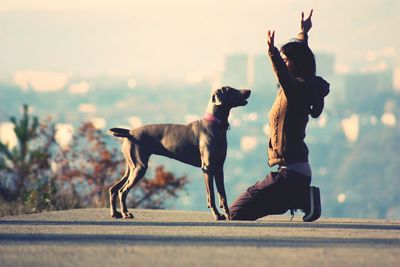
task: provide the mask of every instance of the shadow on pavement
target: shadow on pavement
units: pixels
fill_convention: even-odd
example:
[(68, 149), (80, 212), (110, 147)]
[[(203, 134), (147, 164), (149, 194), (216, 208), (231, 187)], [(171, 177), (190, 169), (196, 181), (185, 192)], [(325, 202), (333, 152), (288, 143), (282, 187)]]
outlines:
[(312, 237), (308, 238), (304, 237), (239, 237), (191, 236), (164, 236), (142, 235), (132, 235), (76, 234), (17, 234), (5, 233), (0, 235), (0, 244), (16, 244), (21, 245), (48, 244), (100, 245), (128, 245), (161, 246), (224, 246), (233, 247), (237, 246), (244, 247), (372, 247), (400, 247), (400, 240), (396, 239), (360, 238), (328, 238)]
[(124, 220), (102, 221), (64, 221), (42, 220), (0, 220), (0, 225), (71, 225), (116, 226), (135, 226), (178, 227), (191, 227), (189, 226), (198, 227), (264, 227), (295, 228), (309, 228), (326, 229), (330, 228), (335, 229), (353, 229), (376, 230), (400, 230), (400, 225), (371, 224), (351, 223), (325, 223), (315, 222), (311, 223), (295, 222), (286, 222), (288, 223), (280, 222), (252, 222), (236, 221), (214, 222), (162, 222), (146, 221)]

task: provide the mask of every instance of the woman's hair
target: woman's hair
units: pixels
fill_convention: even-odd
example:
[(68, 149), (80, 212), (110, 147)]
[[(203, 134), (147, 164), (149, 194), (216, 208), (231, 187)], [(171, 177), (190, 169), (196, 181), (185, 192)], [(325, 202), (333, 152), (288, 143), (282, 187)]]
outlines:
[(306, 43), (301, 42), (297, 41), (293, 41), (286, 44), (281, 47), (281, 52), (286, 55), (287, 58), (292, 61), (293, 65), (294, 65), (293, 69), (292, 74), (297, 77), (301, 77), (314, 76), (316, 73), (316, 65), (315, 58), (313, 53)]

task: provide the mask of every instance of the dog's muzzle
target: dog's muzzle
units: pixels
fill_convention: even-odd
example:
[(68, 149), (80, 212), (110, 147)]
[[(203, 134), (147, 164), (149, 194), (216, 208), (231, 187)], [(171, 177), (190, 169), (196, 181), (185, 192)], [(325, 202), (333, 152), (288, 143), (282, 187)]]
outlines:
[(248, 99), (250, 96), (251, 92), (252, 91), (247, 89), (243, 89), (239, 91), (241, 92), (239, 93), (241, 93), (243, 98), (240, 104), (241, 105), (245, 105), (249, 102), (245, 99)]

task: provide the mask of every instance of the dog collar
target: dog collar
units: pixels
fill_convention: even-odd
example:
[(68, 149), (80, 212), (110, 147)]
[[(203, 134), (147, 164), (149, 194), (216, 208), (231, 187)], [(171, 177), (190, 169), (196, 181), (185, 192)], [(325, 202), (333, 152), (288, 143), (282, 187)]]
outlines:
[(222, 126), (226, 126), (224, 127), (229, 130), (230, 129), (230, 125), (226, 120), (226, 122), (219, 119), (213, 115), (209, 113), (206, 113), (203, 118), (204, 119), (209, 122), (219, 124)]

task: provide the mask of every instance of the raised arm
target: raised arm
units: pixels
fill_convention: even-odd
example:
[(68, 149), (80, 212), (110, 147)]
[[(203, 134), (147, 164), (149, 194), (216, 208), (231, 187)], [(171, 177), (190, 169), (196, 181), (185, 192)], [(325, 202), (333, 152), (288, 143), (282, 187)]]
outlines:
[(304, 12), (301, 13), (300, 32), (297, 37), (297, 39), (303, 42), (308, 43), (308, 33), (312, 27), (312, 22), (311, 18), (313, 13), (313, 9), (311, 9), (310, 13), (307, 19), (304, 20)]
[(268, 55), (271, 61), (274, 72), (277, 78), (279, 83), (282, 87), (286, 94), (288, 98), (295, 97), (302, 91), (298, 90), (299, 82), (295, 77), (290, 74), (285, 63), (280, 54), (279, 50), (275, 47), (274, 43), (275, 35), (275, 31), (268, 31), (267, 36)]
[(270, 58), (272, 65), (274, 71), (278, 79), (279, 83), (283, 82), (284, 84), (289, 78), (289, 73), (285, 64), (278, 50), (275, 46), (274, 42), (275, 36), (275, 31), (270, 32), (272, 31), (269, 30), (267, 34), (267, 40), (268, 54)]
[(281, 83), (286, 83), (286, 81), (290, 79), (290, 75), (287, 68), (285, 63), (280, 54), (280, 53), (274, 44), (275, 35), (275, 31), (268, 31), (267, 36), (268, 55), (269, 55), (272, 65), (274, 71), (278, 79), (278, 81), (282, 86), (283, 84)]

